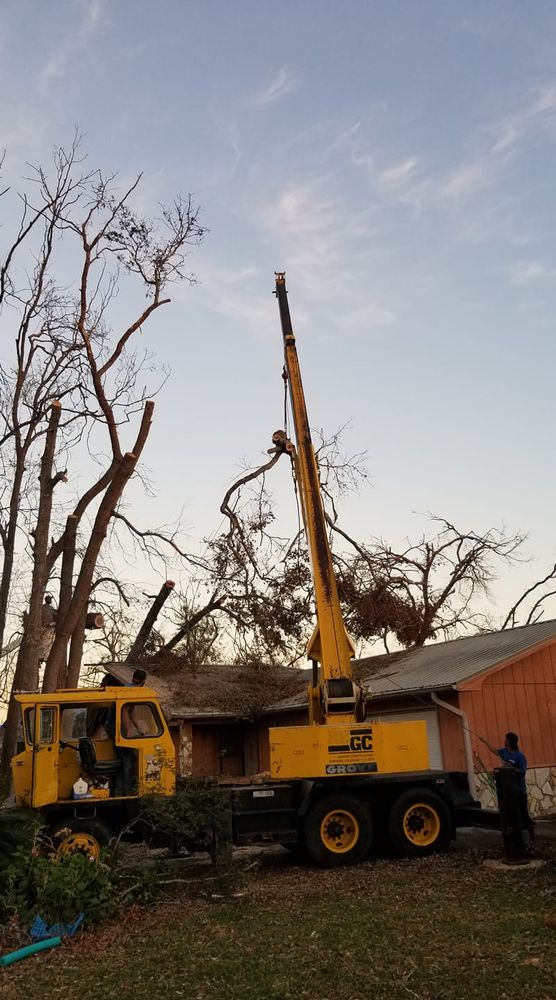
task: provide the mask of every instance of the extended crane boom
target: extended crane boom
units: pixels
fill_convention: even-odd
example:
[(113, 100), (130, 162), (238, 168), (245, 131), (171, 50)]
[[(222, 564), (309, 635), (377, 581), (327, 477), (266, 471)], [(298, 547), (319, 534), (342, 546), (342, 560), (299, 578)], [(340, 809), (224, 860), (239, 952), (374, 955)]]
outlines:
[(317, 617), (317, 624), (307, 647), (308, 658), (320, 664), (318, 679), (309, 689), (310, 721), (324, 723), (331, 716), (337, 721), (364, 718), (364, 702), (362, 690), (352, 681), (351, 660), (354, 655), (354, 647), (344, 625), (333, 566), (321, 490), (318, 466), (312, 441), (296, 345), (289, 309), (284, 272), (277, 272), (275, 276), (292, 410), (297, 448), (292, 450), (301, 501), (302, 514), (310, 553)]
[(387, 725), (365, 721), (366, 708), (363, 690), (352, 678), (351, 661), (355, 651), (344, 625), (332, 560), (317, 461), (312, 442), (296, 346), (288, 304), (284, 272), (276, 272), (276, 293), (279, 305), (286, 365), (297, 447), (288, 440), (285, 430), (278, 431), (272, 436), (276, 447), (289, 453), (293, 461), (310, 555), (317, 616), (317, 624), (308, 645), (308, 655), (314, 666), (312, 683), (308, 689), (310, 726), (283, 726), (269, 729), (271, 777), (281, 779), (339, 777), (348, 779), (354, 776), (391, 773), (428, 766), (428, 753), (425, 723), (420, 721)]

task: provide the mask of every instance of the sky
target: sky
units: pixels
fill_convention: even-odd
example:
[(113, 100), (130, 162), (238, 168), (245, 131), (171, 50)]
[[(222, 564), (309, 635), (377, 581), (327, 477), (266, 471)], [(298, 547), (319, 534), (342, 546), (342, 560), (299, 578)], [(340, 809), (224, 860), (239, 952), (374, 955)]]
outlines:
[[(384, 536), (394, 547), (426, 530), (423, 514), (432, 510), (467, 531), (498, 527), (530, 533), (525, 551), (532, 559), (498, 582), (495, 607), (501, 612), (556, 559), (554, 428), (554, 324), (556, 281), (556, 6), (550, 1), (491, 0), (489, 4), (418, 0), (282, 0), (133, 0), (5, 0), (0, 8), (0, 146), (6, 148), (5, 176), (13, 183), (29, 162), (47, 161), (53, 146), (70, 143), (75, 128), (82, 132), (90, 165), (118, 172), (123, 183), (143, 171), (140, 206), (152, 214), (176, 192), (191, 193), (209, 233), (188, 261), (198, 283), (173, 288), (172, 301), (143, 331), (142, 342), (172, 374), (156, 401), (156, 417), (145, 458), (157, 495), (152, 499), (132, 493), (133, 505), (145, 525), (182, 518), (188, 544), (219, 528), (221, 496), (245, 465), (258, 465), (282, 419), (281, 342), (273, 271), (285, 270), (311, 422), (330, 434), (343, 424), (346, 451), (368, 451), (369, 485), (342, 506), (342, 524), (355, 537)], [(276, 471), (277, 511), (287, 524), (295, 509), (286, 463)]]

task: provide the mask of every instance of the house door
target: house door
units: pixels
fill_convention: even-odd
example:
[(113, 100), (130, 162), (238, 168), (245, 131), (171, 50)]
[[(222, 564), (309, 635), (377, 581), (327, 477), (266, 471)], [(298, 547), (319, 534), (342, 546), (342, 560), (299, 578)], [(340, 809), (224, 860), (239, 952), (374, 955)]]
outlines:
[(232, 724), (219, 727), (219, 743), (220, 765), (220, 774), (233, 777), (243, 776), (245, 772), (244, 761), (244, 739), (243, 726)]

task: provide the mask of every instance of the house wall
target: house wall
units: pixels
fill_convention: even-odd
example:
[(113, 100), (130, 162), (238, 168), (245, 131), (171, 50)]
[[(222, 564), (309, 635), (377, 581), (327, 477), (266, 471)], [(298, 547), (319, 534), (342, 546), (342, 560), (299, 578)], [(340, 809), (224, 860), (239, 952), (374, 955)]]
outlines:
[(479, 755), (482, 763), (478, 762), (481, 784), (481, 801), (488, 806), (494, 805), (494, 793), (483, 771), (491, 772), (499, 762), (477, 738), (484, 735), (493, 746), (502, 746), (505, 732), (514, 731), (519, 735), (521, 748), (527, 757), (529, 768), (527, 776), (530, 810), (533, 816), (556, 815), (556, 643), (551, 642), (536, 652), (520, 658), (505, 666), (482, 677), (464, 683), (459, 693), (460, 705), (468, 715), (474, 751)]
[(178, 773), (186, 775), (192, 774), (193, 764), (193, 732), (191, 724), (183, 721), (180, 724), (180, 741), (179, 764)]
[(468, 715), (475, 745), (482, 757), (486, 752), (477, 737), (484, 736), (496, 746), (502, 746), (504, 733), (511, 730), (519, 734), (521, 747), (526, 755), (530, 767), (556, 767), (556, 643), (535, 653), (515, 661), (507, 666), (464, 684), (459, 690), (460, 705)]
[(180, 773), (189, 774), (195, 777), (225, 776), (238, 777), (246, 773), (246, 743), (243, 723), (214, 721), (214, 723), (182, 723), (182, 737), (180, 765)]
[(219, 741), (217, 728), (213, 726), (192, 724), (192, 765), (191, 774), (196, 777), (220, 776), (220, 764)]
[(176, 773), (180, 773), (181, 769), (180, 763), (181, 741), (181, 723), (169, 724), (169, 731), (174, 747), (175, 761)]

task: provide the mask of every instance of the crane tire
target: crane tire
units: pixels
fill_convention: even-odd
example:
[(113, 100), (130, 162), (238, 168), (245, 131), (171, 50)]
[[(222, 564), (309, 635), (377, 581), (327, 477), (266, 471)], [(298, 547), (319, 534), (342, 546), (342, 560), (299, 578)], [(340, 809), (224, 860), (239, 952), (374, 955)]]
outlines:
[(426, 787), (406, 789), (395, 799), (391, 807), (388, 819), (388, 840), (396, 855), (410, 857), (421, 857), (446, 849), (450, 842), (452, 834), (452, 823), (449, 809), (443, 798), (435, 791)]
[(372, 839), (372, 824), (370, 810), (367, 804), (354, 795), (339, 792), (335, 794), (328, 794), (317, 800), (308, 810), (304, 824), (304, 841), (308, 855), (313, 862), (322, 867), (336, 867), (357, 863), (364, 859), (370, 850)]
[(92, 860), (99, 861), (102, 849), (107, 846), (112, 838), (113, 834), (110, 828), (104, 821), (97, 818), (85, 819), (68, 818), (59, 822), (48, 832), (53, 843), (56, 857), (65, 857), (75, 853), (80, 853)]

